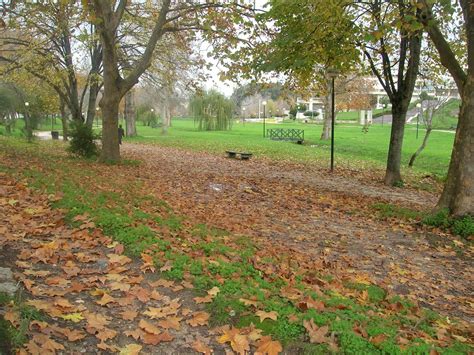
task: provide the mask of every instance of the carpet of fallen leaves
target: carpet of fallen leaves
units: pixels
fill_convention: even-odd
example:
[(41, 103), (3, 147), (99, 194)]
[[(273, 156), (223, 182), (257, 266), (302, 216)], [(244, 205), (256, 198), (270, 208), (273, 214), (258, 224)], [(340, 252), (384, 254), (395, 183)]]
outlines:
[[(472, 294), (473, 277), (472, 250), (466, 247), (461, 258), (456, 253), (451, 242), (463, 243), (449, 234), (396, 220), (379, 221), (370, 207), (374, 202), (386, 202), (423, 209), (432, 206), (437, 197), (425, 192), (387, 188), (378, 183), (370, 174), (341, 170), (331, 177), (324, 171), (297, 165), (273, 163), (257, 160), (245, 162), (175, 149), (125, 144), (124, 157), (142, 161), (138, 166), (91, 166), (107, 178), (117, 190), (131, 180), (142, 181), (142, 190), (168, 202), (174, 210), (197, 221), (254, 237), (260, 245), (254, 263), (265, 275), (290, 273), (295, 264), (306, 270), (326, 270), (336, 277), (332, 284), (318, 278), (309, 282), (316, 287), (341, 288), (338, 280), (350, 278), (363, 282), (374, 282), (394, 293), (403, 294), (420, 304), (452, 317), (459, 317), (469, 322), (473, 321)], [(215, 329), (209, 329), (209, 315), (202, 306), (219, 292), (219, 288), (209, 289), (205, 297), (194, 297), (190, 278), (178, 283), (161, 279), (149, 255), (143, 254), (141, 260), (133, 260), (124, 255), (123, 246), (103, 234), (86, 215), (76, 217), (77, 229), (64, 225), (64, 211), (51, 209), (50, 203), (59, 197), (32, 192), (25, 184), (0, 173), (0, 229), (2, 254), (15, 261), (15, 275), (30, 294), (28, 303), (50, 316), (47, 320), (30, 322), (29, 340), (21, 352), (35, 353), (60, 351), (94, 353), (98, 350), (127, 354), (159, 352), (203, 353), (231, 351), (276, 354), (282, 350), (281, 344), (252, 326), (242, 329), (227, 326)], [(325, 343), (337, 351), (337, 343), (326, 327), (319, 327), (311, 321), (304, 321), (311, 343)], [(272, 267), (259, 265), (259, 259), (268, 255), (284, 255), (287, 259)], [(276, 318), (277, 314), (257, 309), (256, 314), (261, 320)], [(4, 315), (14, 326), (20, 316), (11, 309)], [(290, 288), (282, 296), (297, 300), (301, 296), (296, 289)], [(301, 300), (307, 308), (325, 307), (311, 299)], [(35, 164), (41, 170), (41, 159), (31, 158), (27, 164)], [(6, 165), (21, 165), (10, 156), (1, 156), (9, 160)], [(241, 300), (251, 305), (254, 300)], [(96, 189), (111, 188), (97, 185)]]
[(365, 171), (351, 171), (340, 169), (332, 175), (322, 168), (257, 160), (243, 161), (175, 149), (141, 145), (127, 145), (125, 151), (127, 157), (143, 160), (144, 164), (136, 168), (135, 176), (143, 181), (153, 193), (169, 202), (171, 206), (184, 214), (234, 232), (253, 236), (260, 240), (273, 241), (268, 246), (271, 250), (273, 245), (284, 245), (293, 250), (314, 258), (324, 254), (326, 261), (354, 275), (367, 275), (372, 281), (396, 293), (405, 295), (443, 314), (459, 317), (474, 323), (473, 287), (474, 283), (473, 246), (465, 246), (465, 256), (458, 257), (455, 246), (464, 246), (463, 242), (440, 230), (428, 228), (398, 220), (380, 221), (370, 206), (379, 202), (427, 210), (434, 207), (438, 197), (424, 191), (386, 187), (380, 181), (382, 176)]

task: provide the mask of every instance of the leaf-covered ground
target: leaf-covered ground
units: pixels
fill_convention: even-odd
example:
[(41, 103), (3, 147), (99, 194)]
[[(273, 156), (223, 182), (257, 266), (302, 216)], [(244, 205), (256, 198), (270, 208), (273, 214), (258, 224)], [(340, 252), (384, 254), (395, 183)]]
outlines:
[[(124, 145), (126, 161), (120, 166), (108, 166), (66, 157), (61, 144), (46, 143), (30, 146), (2, 139), (0, 143), (0, 230), (1, 266), (12, 267), (26, 291), (16, 300), (2, 300), (3, 326), (23, 351), (32, 353), (66, 351), (141, 353), (164, 352), (208, 352), (313, 353), (341, 352), (352, 353), (468, 353), (472, 339), (472, 249), (466, 241), (416, 223), (416, 210), (428, 209), (436, 199), (432, 194), (406, 189), (389, 189), (377, 183), (377, 172), (338, 171), (336, 177), (314, 167), (256, 160), (245, 162), (181, 150), (142, 145)], [(410, 208), (409, 218), (401, 219), (382, 212), (391, 205)]]

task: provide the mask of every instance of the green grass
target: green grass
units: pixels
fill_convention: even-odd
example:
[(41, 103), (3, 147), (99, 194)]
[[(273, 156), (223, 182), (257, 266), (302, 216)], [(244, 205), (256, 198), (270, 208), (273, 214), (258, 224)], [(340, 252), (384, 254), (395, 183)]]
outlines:
[(434, 129), (451, 129), (457, 126), (458, 121), (458, 117), (459, 107), (461, 103), (459, 99), (452, 99), (445, 104), (439, 111), (435, 113), (432, 124)]
[[(320, 141), (322, 125), (298, 123), (268, 124), (266, 128), (299, 128), (305, 130), (305, 145), (299, 145), (288, 142), (273, 141), (263, 138), (263, 126), (258, 123), (234, 124), (232, 131), (201, 132), (197, 131), (192, 120), (186, 119), (175, 119), (167, 137), (161, 135), (161, 130), (142, 126), (138, 126), (139, 137), (128, 140), (133, 141), (147, 142), (170, 147), (174, 147), (221, 154), (226, 150), (247, 151), (253, 153), (256, 158), (264, 157), (276, 160), (284, 160), (305, 163), (315, 163), (327, 166), (329, 161), (330, 151), (330, 141)], [(336, 165), (357, 168), (384, 168), (386, 162), (390, 132), (390, 126), (372, 125), (367, 133), (363, 133), (360, 125), (350, 125), (338, 124), (335, 130), (335, 149)], [(417, 174), (429, 174), (444, 177), (447, 171), (454, 138), (453, 134), (442, 132), (432, 132), (430, 139), (426, 148), (418, 158), (413, 169)], [(402, 165), (405, 173), (409, 172), (407, 165), (411, 155), (421, 143), (422, 133), (417, 140), (415, 128), (407, 125), (406, 129), (402, 157)]]

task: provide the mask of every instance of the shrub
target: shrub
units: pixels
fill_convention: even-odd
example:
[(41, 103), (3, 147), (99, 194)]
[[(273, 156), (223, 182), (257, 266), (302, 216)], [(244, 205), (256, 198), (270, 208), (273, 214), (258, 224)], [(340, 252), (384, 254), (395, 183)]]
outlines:
[(67, 150), (72, 153), (84, 157), (89, 158), (98, 155), (98, 148), (94, 140), (100, 137), (93, 132), (92, 128), (83, 123), (74, 123), (72, 129), (70, 133), (70, 144)]
[(434, 214), (426, 216), (423, 220), (425, 224), (437, 227), (449, 228), (455, 234), (465, 238), (469, 237), (474, 235), (474, 217), (467, 215), (466, 216), (453, 218), (449, 217), (449, 213), (448, 209), (442, 209)]
[(455, 220), (452, 226), (452, 231), (456, 234), (461, 236), (462, 237), (466, 238), (470, 236), (474, 236), (474, 218), (470, 216), (465, 216)]
[(310, 117), (317, 118), (319, 116), (319, 112), (317, 111), (305, 111), (304, 114), (305, 117)]

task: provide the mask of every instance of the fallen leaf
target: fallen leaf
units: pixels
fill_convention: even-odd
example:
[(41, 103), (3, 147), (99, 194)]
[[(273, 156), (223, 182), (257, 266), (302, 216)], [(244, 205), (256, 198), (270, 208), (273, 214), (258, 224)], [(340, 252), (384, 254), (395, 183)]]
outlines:
[(310, 321), (306, 320), (303, 321), (303, 325), (308, 332), (308, 333), (310, 337), (310, 342), (313, 343), (319, 344), (324, 343), (329, 341), (329, 338), (325, 337), (330, 327), (326, 326), (318, 327), (314, 322), (314, 321), (311, 317)]
[(239, 334), (239, 329), (235, 328), (225, 329), (222, 336), (218, 338), (218, 342), (222, 344), (228, 342), (229, 342), (233, 350), (240, 354), (244, 354), (250, 350), (250, 346), (248, 341), (247, 336)]
[(276, 321), (278, 317), (278, 313), (274, 311), (269, 312), (261, 311), (257, 311), (255, 314), (260, 317), (260, 322), (263, 322), (266, 318)]
[(104, 306), (110, 303), (114, 303), (117, 301), (114, 298), (109, 295), (110, 294), (105, 293), (99, 301), (96, 301), (96, 303), (102, 306)]
[(190, 319), (185, 322), (187, 323), (193, 327), (201, 326), (203, 325), (207, 325), (210, 316), (209, 313), (202, 311), (198, 312), (196, 312), (193, 314), (193, 318)]
[(180, 328), (180, 321), (183, 319), (179, 317), (169, 317), (167, 318), (158, 322), (158, 326), (159, 326), (166, 329), (173, 328), (171, 329), (179, 330)]
[(205, 344), (200, 340), (196, 340), (192, 345), (192, 349), (198, 352), (206, 355), (210, 355), (212, 353), (212, 349)]
[(138, 326), (145, 331), (149, 333), (157, 335), (161, 333), (161, 332), (158, 327), (157, 327), (151, 323), (143, 319), (142, 318), (139, 322)]
[(257, 349), (255, 353), (255, 355), (276, 355), (283, 351), (283, 349), (281, 343), (277, 341), (273, 341), (270, 336), (265, 336), (261, 338), (261, 339), (257, 344)]
[(132, 320), (136, 318), (138, 314), (139, 313), (133, 310), (128, 309), (121, 313), (121, 315), (122, 319), (127, 320)]
[(142, 346), (137, 344), (128, 344), (128, 345), (124, 347), (119, 349), (120, 353), (118, 354), (123, 355), (138, 355), (140, 352), (142, 348)]
[(209, 303), (213, 301), (214, 296), (208, 294), (207, 296), (203, 297), (196, 297), (192, 299), (198, 304), (205, 303)]

